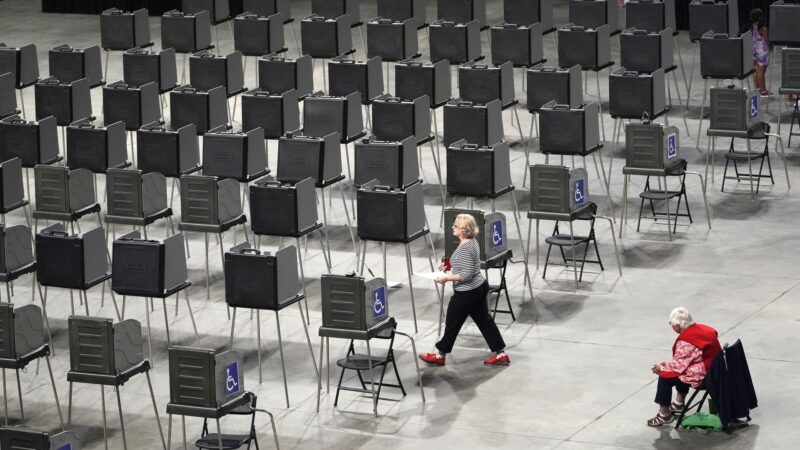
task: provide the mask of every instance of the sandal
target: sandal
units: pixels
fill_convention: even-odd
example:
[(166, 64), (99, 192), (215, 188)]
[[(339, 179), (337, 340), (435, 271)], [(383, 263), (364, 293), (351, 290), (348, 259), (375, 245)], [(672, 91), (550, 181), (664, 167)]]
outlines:
[(675, 415), (682, 415), (685, 404), (682, 403), (672, 402), (670, 406), (670, 412)]
[(675, 418), (673, 414), (665, 417), (659, 413), (654, 417), (647, 421), (647, 425), (653, 427), (657, 427), (662, 425), (672, 423)]

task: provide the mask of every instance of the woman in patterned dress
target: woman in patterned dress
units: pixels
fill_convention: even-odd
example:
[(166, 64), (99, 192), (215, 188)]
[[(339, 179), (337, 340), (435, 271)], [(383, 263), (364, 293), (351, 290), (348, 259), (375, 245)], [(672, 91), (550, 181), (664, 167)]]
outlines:
[[(655, 400), (659, 407), (659, 411), (656, 416), (647, 421), (647, 425), (655, 427), (670, 423), (675, 419), (675, 415), (682, 413), (685, 403), (685, 399), (690, 387), (697, 388), (702, 384), (706, 374), (716, 356), (721, 350), (717, 337), (717, 331), (711, 327), (693, 322), (691, 314), (686, 308), (678, 307), (673, 310), (670, 316), (669, 323), (673, 330), (679, 335), (673, 346), (673, 356), (671, 360), (655, 364), (651, 369), (653, 373), (659, 375)], [(676, 400), (672, 402), (672, 391), (673, 387), (677, 391)]]

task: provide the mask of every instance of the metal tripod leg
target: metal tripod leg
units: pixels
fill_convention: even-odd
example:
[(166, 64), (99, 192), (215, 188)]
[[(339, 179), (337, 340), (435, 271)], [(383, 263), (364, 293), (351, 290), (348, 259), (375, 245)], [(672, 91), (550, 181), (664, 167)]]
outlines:
[(321, 337), (320, 350), (320, 356), (318, 376), (317, 397), (316, 408), (316, 412), (319, 413), (321, 392), (322, 388), (322, 369), (323, 365), (324, 343), (324, 337)]
[(107, 429), (106, 408), (104, 391), (104, 387), (101, 383), (101, 400), (102, 408), (103, 426), (103, 430), (104, 446), (105, 450), (108, 450), (108, 433)]
[(703, 93), (700, 111), (700, 115), (698, 119), (698, 129), (696, 143), (696, 149), (700, 150), (700, 146), (699, 143), (701, 136), (702, 131), (703, 115), (705, 111), (705, 106), (708, 90), (708, 79), (704, 79)]
[(306, 283), (304, 273), (304, 267), (303, 258), (301, 252), (300, 242), (299, 237), (295, 237), (296, 245), (296, 250), (298, 255), (298, 259), (300, 268), (300, 272), (305, 305), (306, 309), (306, 315), (309, 321), (308, 324), (310, 324), (310, 316), (308, 306), (308, 298), (306, 294), (306, 289), (305, 285)]
[(678, 102), (680, 106), (682, 118), (686, 132), (687, 132), (687, 137), (691, 137), (689, 128), (686, 116), (687, 116), (688, 112), (684, 106), (678, 84), (677, 74), (673, 70), (672, 75), (673, 81), (677, 94), (678, 98)]
[(609, 178), (610, 174), (607, 176), (603, 162), (602, 155), (598, 158), (596, 158), (594, 153), (592, 153), (593, 161), (596, 166), (599, 158), (600, 167), (603, 178), (601, 181), (606, 188), (605, 190), (607, 198), (609, 202), (610, 209), (612, 218), (614, 215), (614, 209), (612, 200), (610, 194), (610, 190), (608, 186), (609, 182)]
[(4, 423), (5, 427), (8, 427), (8, 398), (7, 391), (6, 376), (6, 372), (3, 367), (0, 371), (2, 372), (3, 390), (4, 414)]
[[(53, 375), (49, 356), (46, 356), (45, 358), (52, 387), (55, 400), (60, 423), (62, 431), (64, 431), (65, 427), (63, 418), (62, 413), (60, 408), (60, 404)], [(4, 395), (5, 398), (5, 392)]]
[(516, 107), (512, 108), (513, 112), (515, 118), (517, 123), (520, 136), (520, 140), (525, 154), (525, 168), (529, 167), (530, 163), (530, 158), (529, 151), (530, 153), (529, 143), (526, 143), (525, 139), (523, 134), (522, 127), (518, 112)]
[[(425, 403), (426, 401), (421, 374), (419, 366), (419, 362), (418, 358), (413, 358), (415, 362), (417, 376), (422, 402)], [(417, 356), (417, 352), (414, 339), (409, 335), (405, 333), (395, 330), (395, 334), (398, 334), (406, 337), (410, 340), (412, 348), (412, 354)]]
[(300, 304), (298, 302), (298, 308), (300, 312), (301, 317), (301, 321), (303, 324), (304, 331), (309, 349), (313, 366), (317, 375), (319, 374), (319, 369), (317, 365), (316, 360), (314, 355), (309, 333), (308, 331), (308, 327), (305, 320), (303, 316), (303, 310)]
[[(673, 38), (674, 48), (678, 55), (679, 62), (685, 89), (686, 89), (687, 93), (689, 92), (689, 84), (687, 80), (684, 63), (683, 61), (681, 48), (678, 43), (676, 36), (674, 34)], [(678, 91), (679, 101), (680, 103), (680, 93), (676, 84), (676, 90)]]
[(26, 120), (27, 117), (25, 109), (25, 105), (23, 92), (22, 88), (17, 91), (19, 92), (21, 111), (22, 109), (22, 118)]
[[(415, 305), (415, 301), (412, 277), (413, 279), (413, 269), (411, 259), (411, 255), (409, 245), (408, 243), (404, 243), (405, 249), (407, 266), (407, 270), (409, 286), (414, 323), (415, 333), (418, 333), (417, 319)], [(371, 368), (370, 371), (371, 374)]]
[(572, 266), (575, 282), (576, 291), (579, 290), (579, 285), (577, 269), (577, 265), (575, 247), (575, 243), (573, 227), (573, 221), (569, 219), (570, 234), (571, 252)]
[[(120, 426), (123, 442), (123, 449), (127, 450), (127, 443), (124, 424), (120, 395), (119, 390), (119, 386), (115, 386), (114, 390), (115, 390), (117, 400), (118, 410), (120, 422)], [(163, 443), (163, 437), (162, 439), (162, 445)]]
[(690, 74), (688, 80), (687, 92), (687, 96), (685, 105), (688, 110), (690, 103), (691, 95), (693, 79), (697, 50), (699, 45), (696, 41), (693, 45)]
[(368, 359), (368, 368), (370, 380), (370, 388), (372, 397), (373, 405), (373, 411), (376, 418), (377, 416), (377, 404), (378, 400), (376, 394), (374, 385), (373, 370), (373, 366), (371, 356), (371, 350), (369, 340), (366, 340), (367, 353)]
[(319, 235), (320, 243), (323, 256), (326, 264), (327, 271), (330, 275), (331, 271), (331, 267), (332, 265), (327, 253), (326, 252), (326, 244), (329, 248), (329, 244), (327, 241), (328, 238), (327, 233), (322, 230), (324, 226), (317, 230)]
[[(346, 217), (348, 229), (350, 234), (356, 256), (357, 258), (358, 250), (352, 224), (349, 213), (347, 209), (347, 206), (344, 194), (343, 186), (339, 185), (340, 194), (344, 209)], [(356, 265), (358, 262), (356, 260)]]
[[(523, 246), (523, 237), (519, 221), (519, 211), (514, 191), (511, 191), (512, 200), (512, 204), (514, 208), (514, 218), (517, 229), (520, 242), (521, 249), (523, 254), (523, 259), (525, 267), (525, 278), (531, 298), (533, 301), (532, 279), (529, 272), (528, 263), (528, 253)], [(535, 311), (534, 313), (534, 321), (535, 319)]]
[[(289, 400), (288, 388), (286, 372), (284, 354), (283, 349), (279, 315), (278, 311), (275, 311), (276, 319), (278, 341), (279, 343), (279, 351), (281, 359), (282, 371), (284, 386), (285, 393), (286, 407), (289, 408), (290, 407)], [(259, 371), (261, 371), (260, 352), (259, 350)], [(260, 328), (260, 320), (259, 322), (259, 330)], [(259, 346), (260, 344), (260, 338), (259, 340)]]
[(779, 150), (781, 158), (783, 161), (786, 177), (787, 185), (787, 189), (791, 189), (791, 185), (789, 176), (788, 171), (788, 166), (786, 165), (785, 152), (783, 143), (782, 138), (779, 134), (774, 134), (768, 133), (767, 136), (771, 136), (775, 137), (779, 145)]
[[(434, 281), (434, 285), (438, 298), (440, 306), (439, 317), (439, 324), (438, 329), (437, 336), (441, 336), (441, 332), (444, 314), (443, 307), (444, 299), (443, 286), (441, 292), (439, 288), (439, 284)], [(435, 256), (435, 252), (432, 238), (430, 233), (428, 233), (430, 248), (426, 244), (426, 249), (428, 252), (428, 256), (430, 268), (432, 272), (435, 271), (434, 262)]]
[[(199, 336), (195, 320), (191, 306), (188, 294), (188, 288), (183, 290), (187, 307), (195, 336), (195, 341), (199, 340)], [(179, 291), (176, 295), (176, 301), (179, 297)]]
[(627, 208), (628, 192), (628, 188), (629, 174), (623, 174), (623, 193), (621, 211), (621, 219), (619, 233), (619, 238), (622, 239), (623, 229), (625, 228), (627, 221)]
[(302, 49), (299, 43), (294, 27), (294, 22), (290, 22), (292, 23), (289, 23), (290, 30), (296, 45), (296, 48), (298, 53), (298, 57), (303, 55), (302, 54)]
[(600, 124), (602, 139), (604, 141), (606, 140), (604, 128), (603, 112), (602, 103), (602, 96), (600, 88), (600, 72), (596, 70), (596, 82), (598, 98), (599, 116)]
[[(669, 206), (668, 187), (667, 177), (665, 175), (664, 180), (664, 197), (666, 210), (667, 222), (667, 228), (669, 239), (672, 242), (672, 233), (673, 235), (671, 224), (671, 218)], [(675, 219), (677, 222), (677, 215)]]
[(444, 184), (442, 180), (440, 166), (439, 162), (437, 161), (436, 152), (434, 146), (433, 141), (429, 141), (429, 145), (434, 163), (435, 170), (436, 172), (440, 190), (441, 195), (443, 204), (445, 203), (445, 195)]
[(692, 174), (697, 175), (700, 179), (703, 197), (705, 209), (706, 214), (707, 218), (708, 229), (711, 230), (711, 220), (706, 193), (706, 184), (702, 174), (698, 172), (690, 171), (686, 171), (685, 174)]
[(751, 145), (749, 135), (746, 139), (747, 151), (749, 171), (748, 175), (749, 179), (750, 188), (751, 196), (751, 200), (755, 200), (755, 193), (753, 185), (753, 171), (751, 153)]
[(50, 329), (48, 316), (46, 310), (46, 286), (45, 289), (45, 294), (43, 297), (42, 292), (41, 285), (36, 282), (36, 273), (34, 272), (33, 276), (34, 284), (38, 290), (40, 299), (42, 303), (42, 312), (44, 320), (44, 323), (46, 330), (52, 357), (56, 355), (52, 340), (52, 334)]
[(150, 319), (150, 309), (148, 306), (148, 300), (146, 297), (145, 300), (146, 321), (148, 332), (148, 346), (149, 360), (153, 363), (152, 342), (152, 333)]
[(218, 448), (219, 450), (223, 450), (222, 435), (221, 430), (220, 419), (216, 418), (217, 437), (218, 443)]
[(207, 300), (210, 299), (210, 290), (209, 259), (209, 242), (208, 233), (204, 233), (205, 251), (205, 262), (206, 280), (206, 284)]
[[(322, 207), (323, 219), (323, 224), (325, 239), (327, 246), (327, 257), (329, 265), (332, 263), (331, 255), (330, 244), (328, 233), (328, 229), (327, 210), (325, 205), (325, 201), (324, 188), (319, 189), (321, 199), (318, 200)], [(333, 195), (332, 191), (329, 195)]]

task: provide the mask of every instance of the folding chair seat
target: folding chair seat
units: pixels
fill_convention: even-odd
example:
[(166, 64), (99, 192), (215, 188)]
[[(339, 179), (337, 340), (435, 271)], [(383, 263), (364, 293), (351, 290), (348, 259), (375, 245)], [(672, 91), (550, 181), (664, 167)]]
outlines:
[[(508, 262), (513, 256), (513, 251), (509, 249), (499, 255), (486, 261), (483, 265), (488, 274), (488, 269), (495, 269), (499, 270), (500, 276), (500, 280), (498, 284), (490, 284), (487, 294), (487, 299), (491, 304), (491, 296), (494, 296), (494, 306), (491, 310), (494, 319), (497, 313), (511, 314), (512, 321), (516, 320), (507, 286), (506, 273)], [(499, 310), (500, 297), (504, 295), (509, 310)]]
[[(583, 210), (574, 220), (589, 221), (589, 230), (587, 235), (564, 234), (559, 231), (559, 225), (557, 220), (554, 229), (553, 234), (545, 239), (548, 246), (542, 278), (546, 277), (547, 266), (550, 264), (549, 259), (553, 245), (559, 248), (563, 261), (563, 265), (568, 266), (572, 266), (574, 270), (578, 270), (577, 263), (580, 263), (580, 273), (577, 280), (581, 282), (586, 262), (595, 263), (600, 265), (602, 271), (604, 268), (597, 245), (594, 227), (596, 217), (597, 207), (595, 203), (590, 202), (590, 207)], [(589, 250), (593, 245), (598, 260), (589, 260), (587, 257)], [(567, 262), (567, 258), (564, 252), (564, 247), (570, 247), (573, 253), (570, 259), (572, 264)], [(576, 259), (575, 253), (579, 246), (584, 246), (583, 256)]]
[[(376, 393), (376, 401), (381, 399), (381, 391), (383, 387), (391, 387), (400, 389), (404, 397), (407, 395), (398, 371), (395, 359), (393, 347), (394, 342), (396, 322), (393, 327), (382, 333), (377, 334), (374, 338), (379, 339), (389, 339), (389, 345), (385, 357), (377, 356), (370, 356), (363, 354), (356, 354), (354, 347), (354, 341), (352, 338), (345, 358), (338, 359), (336, 363), (341, 370), (334, 402), (334, 407), (338, 406), (338, 399), (341, 390), (365, 393), (369, 393), (372, 391), (367, 388), (361, 372), (369, 372), (372, 370), (380, 370), (380, 375), (379, 380), (376, 384), (377, 388)], [(361, 386), (360, 389), (342, 385), (345, 373), (348, 370), (355, 371)], [(397, 384), (384, 383), (384, 379), (390, 363), (392, 367), (397, 380)]]
[[(753, 151), (748, 142), (748, 150), (744, 151), (734, 149), (735, 138), (731, 137), (731, 144), (728, 152), (724, 154), (725, 162), (725, 166), (721, 190), (724, 192), (725, 180), (736, 180), (738, 184), (743, 179), (757, 178), (755, 193), (758, 194), (760, 187), (761, 178), (769, 178), (772, 184), (775, 184), (770, 162), (769, 149), (770, 125), (761, 121), (760, 126), (755, 127), (747, 132), (747, 140), (764, 140), (764, 146), (763, 151)], [(740, 174), (739, 168), (739, 164), (752, 164), (753, 161), (760, 161), (758, 174)], [(727, 175), (728, 167), (732, 162), (735, 175), (730, 177)], [(768, 175), (763, 175), (763, 167), (765, 160), (768, 167)]]

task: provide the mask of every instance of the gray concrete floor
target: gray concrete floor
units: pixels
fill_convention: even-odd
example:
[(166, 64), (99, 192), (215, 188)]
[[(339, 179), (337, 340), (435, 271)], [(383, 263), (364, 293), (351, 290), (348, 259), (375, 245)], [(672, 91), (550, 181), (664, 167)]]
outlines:
[[(285, 408), (274, 316), (263, 313), (262, 328), (264, 382), (258, 384), (255, 320), (240, 312), (234, 348), (246, 359), (245, 387), (259, 394), (259, 404), (275, 412), (282, 448), (549, 448), (570, 449), (648, 448), (795, 448), (800, 440), (796, 415), (800, 361), (794, 348), (799, 328), (800, 275), (795, 261), (800, 248), (796, 232), (800, 198), (787, 189), (782, 160), (772, 152), (775, 185), (766, 183), (754, 202), (745, 183), (730, 183), (730, 192), (720, 193), (721, 158), (717, 155), (717, 179), (707, 187), (714, 229), (707, 229), (699, 181), (691, 179), (686, 183), (695, 224), (681, 226), (671, 243), (662, 225), (645, 220), (639, 233), (630, 221), (620, 242), (623, 277), (618, 275), (609, 226), (598, 222), (598, 239), (606, 271), (591, 265), (579, 290), (575, 292), (571, 273), (553, 267), (544, 281), (540, 270), (534, 274), (535, 298), (532, 302), (523, 286), (523, 263), (511, 264), (508, 275), (517, 322), (506, 316), (497, 318), (513, 364), (505, 368), (485, 367), (480, 363), (489, 354), (479, 333), (471, 322), (465, 327), (445, 368), (422, 368), (427, 404), (421, 401), (414, 373), (413, 354), (406, 340), (396, 344), (400, 374), (409, 392), (405, 398), (387, 388), (388, 401), (380, 401), (378, 418), (372, 417), (369, 397), (344, 392), (336, 409), (331, 395), (323, 394), (320, 414), (315, 413), (316, 380), (297, 311), (293, 307), (280, 315), (292, 408)], [(751, 425), (730, 435), (719, 433), (709, 435), (645, 427), (645, 420), (654, 414), (655, 377), (648, 371), (652, 363), (667, 358), (675, 335), (666, 324), (671, 308), (681, 305), (688, 307), (698, 320), (718, 328), (723, 343), (743, 339), (761, 407), (753, 411)], [(99, 44), (99, 21), (97, 16), (40, 14), (38, 1), (7, 0), (0, 3), (0, 40), (12, 45), (38, 44), (42, 76), (48, 74), (47, 49), (65, 42), (77, 47)], [(211, 249), (211, 300), (205, 298), (202, 236), (192, 235), (190, 260), (191, 296), (201, 338), (195, 344), (184, 304), (176, 315), (172, 301), (166, 306), (173, 338), (178, 344), (227, 349), (230, 324), (225, 315), (223, 274), (216, 246)], [(121, 389), (129, 448), (160, 448), (144, 377), (137, 377)], [(21, 375), (27, 426), (56, 431), (58, 422), (46, 372), (30, 369)], [(75, 385), (72, 428), (89, 449), (103, 448), (100, 392), (96, 386)], [(50, 289), (49, 313), (56, 350), (53, 367), (65, 416), (67, 397), (69, 295)], [(404, 285), (390, 291), (390, 311), (405, 332), (414, 332), (402, 248), (389, 246), (388, 278)], [(419, 331), (415, 336), (419, 352), (431, 350), (436, 340), (438, 304), (431, 282), (414, 280)], [(160, 305), (152, 316), (154, 356), (153, 380), (162, 424), (166, 427), (165, 407), (169, 397), (165, 326)], [(340, 204), (334, 203), (331, 224), (334, 270), (340, 274), (351, 270), (355, 261)], [(306, 279), (310, 302), (312, 338), (320, 322), (319, 277), (323, 271), (323, 260), (315, 240), (307, 250)], [(439, 255), (442, 251), (443, 231), (437, 224), (441, 205), (436, 187), (426, 184), (427, 213)], [(525, 154), (506, 111), (506, 135), (512, 145), (512, 176), (521, 188)], [(669, 118), (681, 127), (683, 155), (692, 169), (702, 171), (704, 159), (684, 130), (676, 109)], [(107, 391), (110, 448), (123, 447), (113, 394)], [(622, 196), (622, 152), (615, 153), (611, 191), (618, 218)], [(692, 138), (696, 136), (701, 81), (696, 69), (689, 124)], [(89, 293), (91, 314), (113, 317), (109, 300), (101, 309), (99, 288)], [(597, 179), (591, 179), (591, 193), (602, 214), (612, 214)], [(16, 389), (10, 376), (8, 396), (12, 424), (20, 424)], [(421, 242), (412, 245), (414, 270), (426, 270), (427, 256)], [(145, 304), (139, 299), (128, 300), (128, 317), (145, 322)], [(17, 282), (14, 303), (30, 303), (30, 281)], [(380, 251), (372, 244), (366, 262), (378, 276), (382, 272)], [(271, 448), (271, 430), (263, 417), (257, 422), (262, 448)], [(798, 185), (797, 167), (800, 163), (795, 149), (786, 149), (791, 179)], [(121, 54), (113, 53), (109, 71), (110, 82), (122, 77)], [(692, 49), (684, 32), (677, 38), (687, 66)], [(425, 181), (436, 180), (428, 150), (423, 158)], [(498, 21), (502, 12), (499, 1), (489, 1), (489, 20)], [(309, 12), (309, 1), (292, 1), (296, 18)], [(233, 50), (227, 27), (220, 28), (223, 53)], [(200, 433), (200, 420), (187, 419), (189, 440)], [(365, 18), (376, 15), (375, 1), (363, 1), (362, 11)], [(545, 39), (546, 57), (553, 63), (557, 60), (553, 41)], [(555, 22), (566, 23), (566, 4), (558, 2)], [(346, 342), (333, 342), (332, 359), (344, 355)], [(244, 429), (244, 422), (226, 418), (225, 430)], [(527, 208), (528, 192), (520, 188), (516, 197), (523, 211)], [(159, 18), (151, 18), (152, 35), (159, 48)], [(636, 208), (635, 194), (644, 182), (634, 178), (630, 208)], [(24, 92), (29, 115), (34, 107), (33, 89)], [(512, 227), (511, 245), (519, 261), (520, 243)], [(511, 203), (505, 198), (497, 207), (511, 218)], [(101, 90), (93, 91), (95, 112), (101, 112)], [(226, 234), (224, 247), (228, 248), (243, 235)], [(527, 132), (532, 116), (522, 110), (522, 127)], [(779, 99), (767, 100), (773, 122)], [(17, 212), (8, 216), (9, 223), (25, 223)], [(164, 237), (164, 225), (152, 229), (151, 236)], [(421, 49), (427, 54), (427, 36), (420, 32)], [(606, 116), (606, 135), (610, 140), (613, 122)], [(264, 240), (263, 247), (276, 249), (278, 240)], [(255, 84), (250, 60), (246, 84)], [(363, 58), (362, 43), (354, 31), (354, 42)], [(613, 39), (611, 52), (618, 61), (618, 43)], [(290, 56), (297, 52), (287, 30)], [(543, 225), (539, 239), (549, 233), (551, 224)], [(317, 64), (317, 87), (322, 86), (321, 69)], [(606, 73), (600, 80), (607, 99)], [(319, 358), (319, 339), (313, 339), (314, 350)], [(171, 448), (181, 445), (175, 432)], [(544, 162), (537, 151), (531, 161)], [(520, 84), (516, 93), (525, 102)], [(275, 168), (275, 150), (269, 157)]]

